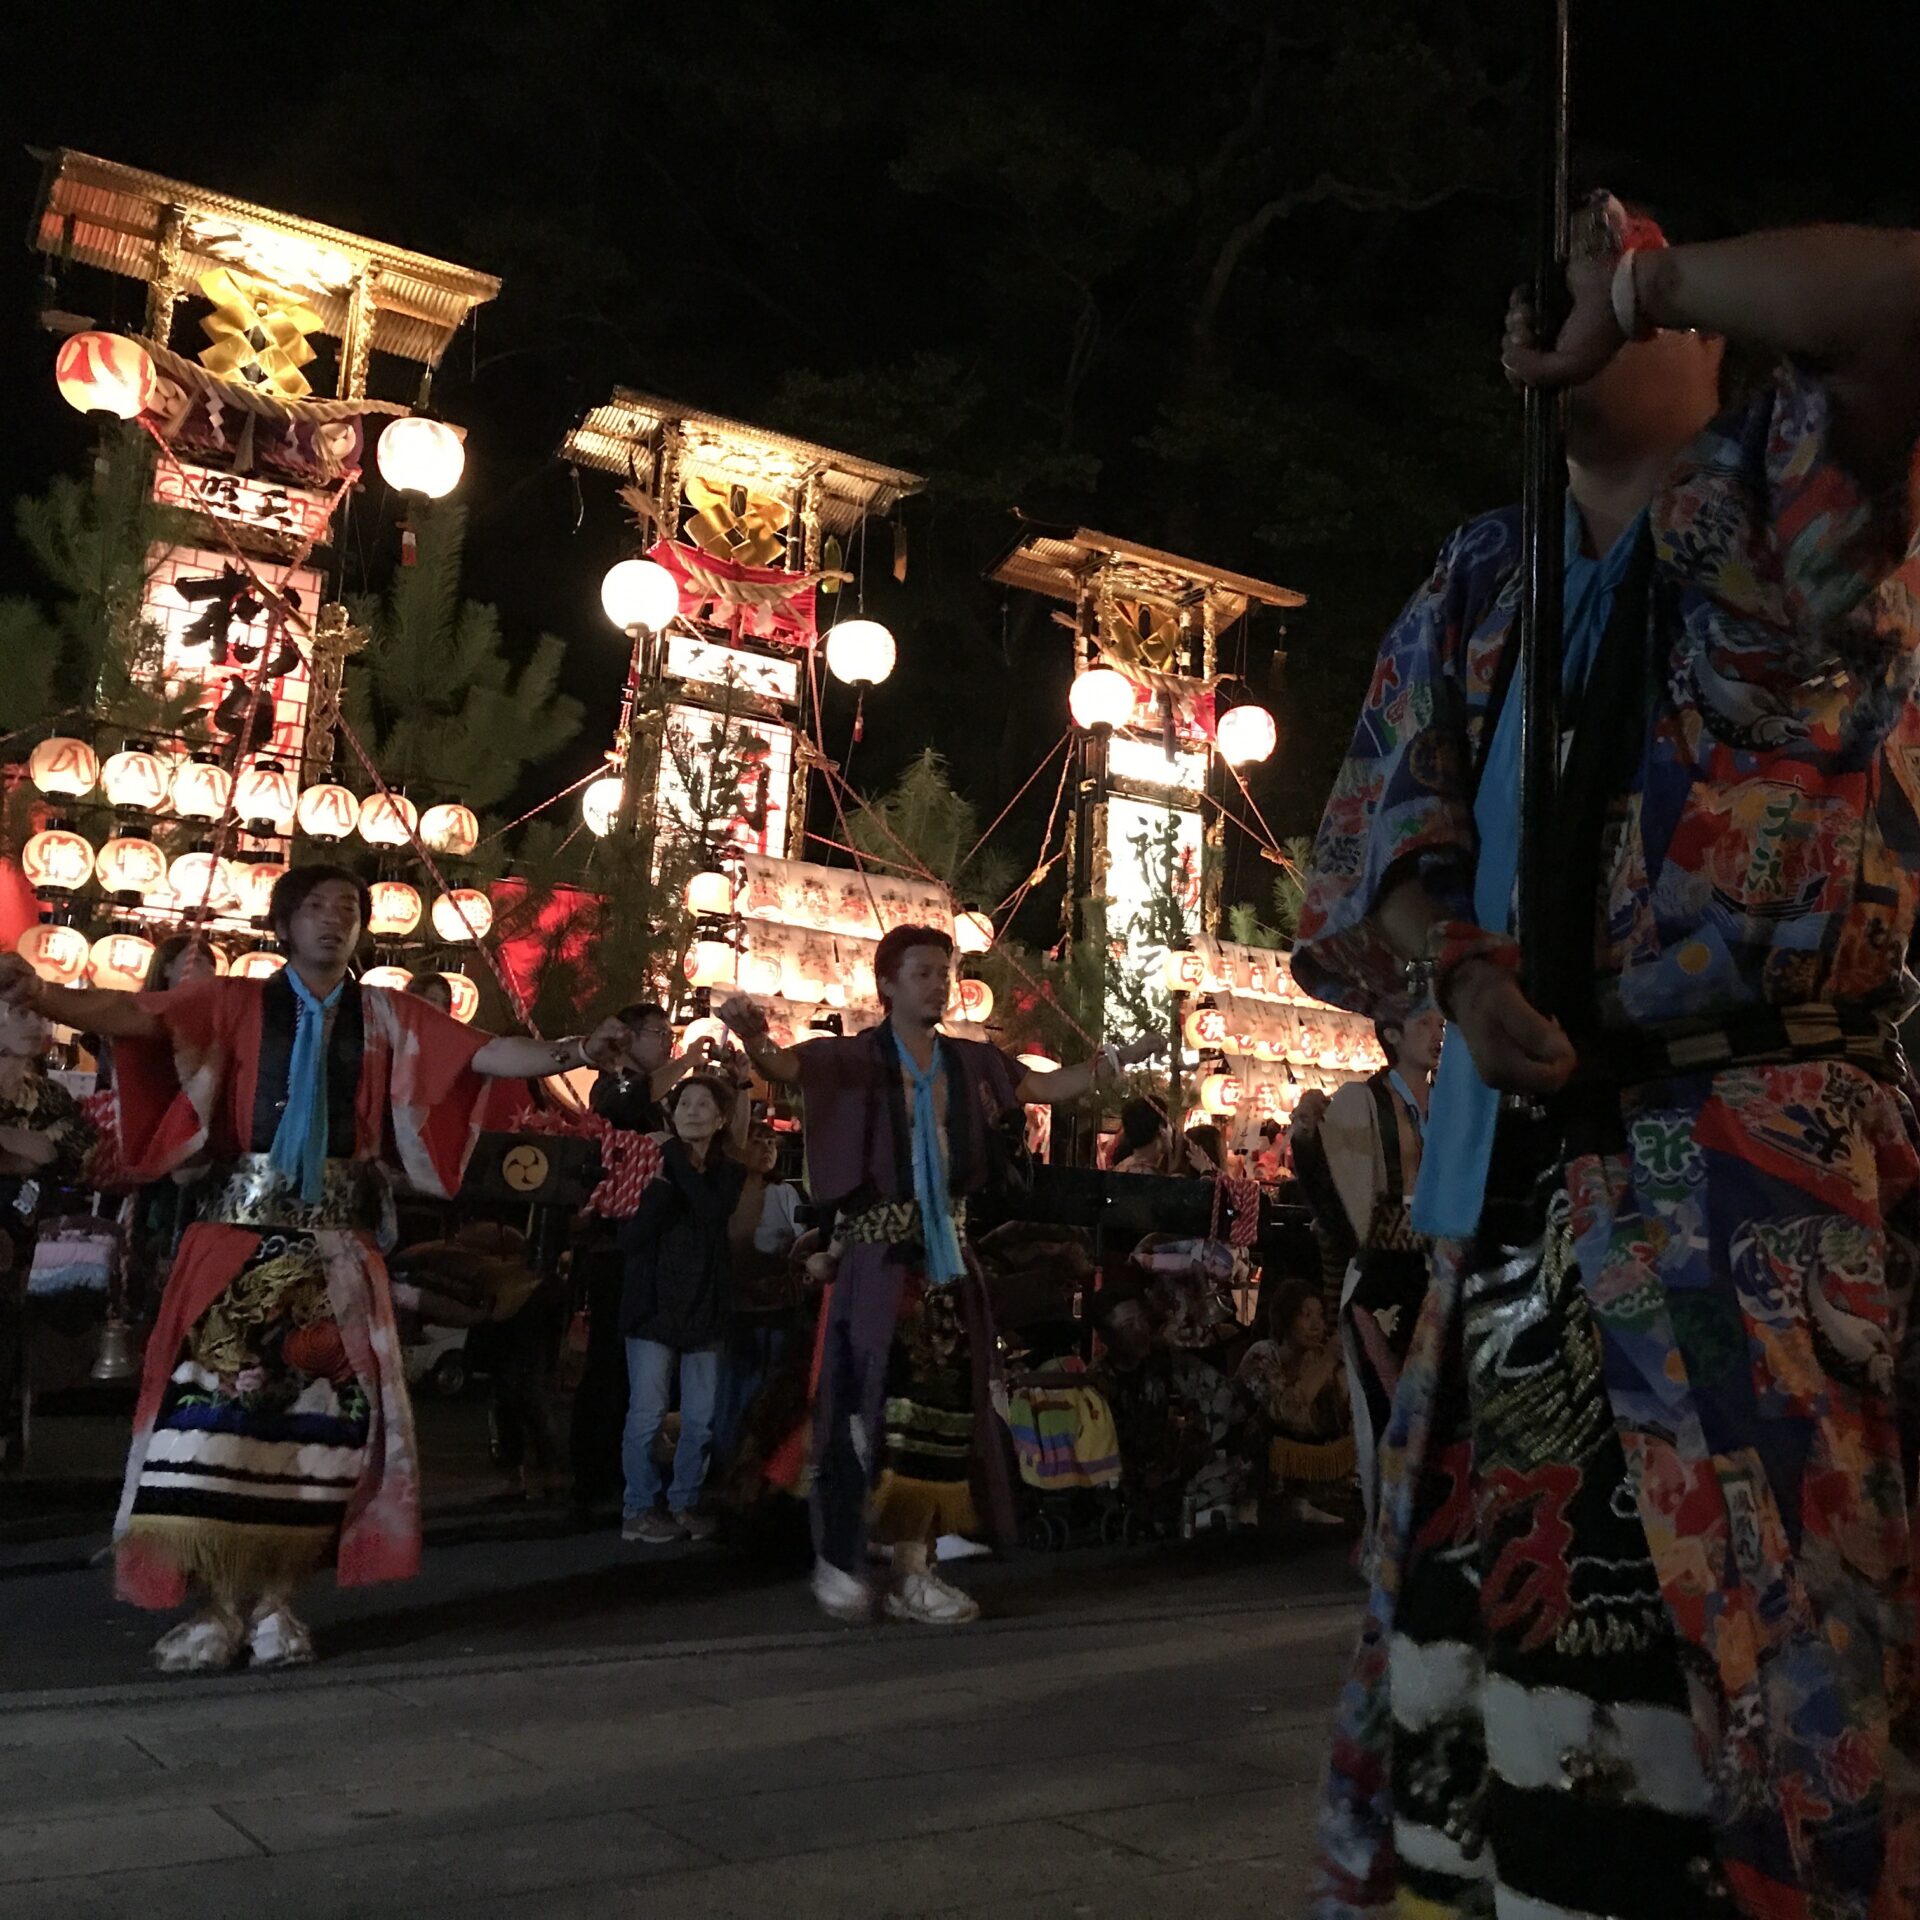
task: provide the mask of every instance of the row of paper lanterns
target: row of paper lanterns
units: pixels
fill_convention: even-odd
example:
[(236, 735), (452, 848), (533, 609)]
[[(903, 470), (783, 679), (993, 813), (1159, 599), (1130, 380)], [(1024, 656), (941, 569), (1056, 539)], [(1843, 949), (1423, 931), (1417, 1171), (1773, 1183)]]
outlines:
[[(1107, 733), (1146, 720), (1136, 712), (1148, 692), (1111, 667), (1092, 667), (1079, 672), (1069, 688), (1069, 710), (1075, 723), (1088, 731)], [(1276, 720), (1269, 710), (1252, 702), (1222, 710), (1215, 720), (1214, 743), (1226, 764), (1236, 767), (1260, 763), (1270, 758), (1278, 743)]]
[(38, 790), (52, 799), (80, 799), (98, 790), (108, 804), (125, 813), (159, 814), (169, 808), (182, 818), (218, 821), (230, 808), (243, 825), (285, 836), (296, 828), (318, 840), (342, 840), (356, 832), (371, 845), (401, 847), (416, 836), (433, 853), (456, 858), (470, 854), (478, 843), (478, 818), (462, 803), (440, 803), (421, 812), (404, 794), (376, 793), (363, 798), (330, 781), (301, 789), (293, 772), (271, 755), (255, 755), (236, 779), (213, 758), (181, 755), (138, 746), (121, 749), (102, 762), (89, 742), (57, 735), (38, 744), (28, 760), (28, 772)]
[[(45, 980), (61, 986), (87, 985), (125, 991), (143, 990), (156, 950), (155, 943), (141, 933), (120, 929), (91, 941), (79, 927), (44, 922), (24, 930), (15, 949)], [(282, 969), (284, 957), (267, 949), (253, 949), (231, 958), (216, 943), (208, 942), (217, 975), (265, 980)], [(479, 988), (464, 972), (446, 971), (437, 976), (449, 985), (452, 1015), (465, 1024), (473, 1019), (479, 1004)], [(379, 965), (360, 974), (361, 984), (402, 992), (417, 976), (399, 965)]]
[[(685, 970), (689, 984), (698, 989), (739, 991), (758, 997), (802, 1004), (837, 1006), (872, 1003), (878, 998), (873, 984), (871, 950), (850, 968), (832, 972), (822, 965), (817, 942), (807, 942), (793, 952), (766, 945), (740, 952), (727, 940), (708, 939), (696, 941), (686, 957)], [(964, 977), (954, 983), (954, 1006), (960, 1017), (977, 1025), (990, 1020), (996, 1000), (988, 982)]]

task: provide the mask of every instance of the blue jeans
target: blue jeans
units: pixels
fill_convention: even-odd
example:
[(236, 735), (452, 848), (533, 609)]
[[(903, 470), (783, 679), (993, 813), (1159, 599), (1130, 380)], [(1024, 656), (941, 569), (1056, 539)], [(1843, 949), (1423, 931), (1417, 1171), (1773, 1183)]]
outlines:
[(622, 1450), (625, 1485), (624, 1510), (629, 1516), (653, 1511), (661, 1492), (661, 1475), (652, 1458), (652, 1448), (668, 1410), (676, 1363), (680, 1371), (681, 1424), (668, 1503), (673, 1513), (684, 1514), (695, 1506), (706, 1476), (714, 1416), (723, 1366), (723, 1349), (716, 1347), (682, 1351), (646, 1339), (626, 1339), (630, 1397)]

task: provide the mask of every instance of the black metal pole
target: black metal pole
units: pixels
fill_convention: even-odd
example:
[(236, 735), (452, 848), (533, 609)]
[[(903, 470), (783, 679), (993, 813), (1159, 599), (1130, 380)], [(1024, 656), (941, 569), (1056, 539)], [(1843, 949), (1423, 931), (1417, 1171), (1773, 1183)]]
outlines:
[[(1562, 396), (1530, 388), (1525, 395), (1522, 536), (1524, 591), (1520, 625), (1521, 675), (1518, 902), (1515, 929), (1526, 957), (1524, 979), (1531, 998), (1544, 1007), (1549, 994), (1542, 942), (1537, 939), (1551, 897), (1556, 854), (1554, 826), (1559, 766), (1564, 520), (1566, 484)], [(1538, 200), (1531, 295), (1540, 339), (1551, 341), (1564, 318), (1570, 211), (1570, 0), (1537, 0), (1541, 41), (1535, 69), (1540, 87), (1537, 174)]]

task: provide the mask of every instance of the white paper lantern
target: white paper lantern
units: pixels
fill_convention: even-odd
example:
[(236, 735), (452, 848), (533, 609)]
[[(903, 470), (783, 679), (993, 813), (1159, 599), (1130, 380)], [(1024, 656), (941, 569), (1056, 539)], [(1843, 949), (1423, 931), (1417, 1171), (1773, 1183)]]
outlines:
[(156, 753), (134, 746), (111, 755), (101, 770), (100, 785), (104, 797), (115, 809), (150, 815), (157, 814), (167, 805), (172, 771)]
[(21, 851), (21, 868), (30, 885), (40, 892), (71, 893), (85, 886), (95, 870), (94, 848), (85, 837), (65, 827), (53, 827), (31, 835)]
[(837, 623), (825, 636), (825, 658), (830, 673), (844, 684), (857, 687), (880, 685), (890, 676), (897, 659), (896, 643), (889, 629), (876, 620), (858, 618)]
[(954, 923), (954, 943), (957, 952), (963, 955), (978, 955), (989, 951), (995, 940), (995, 929), (992, 921), (985, 913), (969, 910), (956, 915)]
[(114, 932), (96, 941), (91, 947), (89, 973), (91, 984), (96, 987), (124, 991), (142, 991), (155, 951), (153, 943), (141, 935), (129, 932)]
[(462, 803), (440, 803), (426, 809), (419, 822), (419, 836), (424, 845), (434, 853), (453, 858), (463, 858), (474, 852), (479, 836), (479, 824), (473, 811)]
[(477, 984), (466, 974), (456, 971), (441, 972), (438, 977), (446, 983), (452, 996), (450, 1010), (452, 1017), (463, 1024), (471, 1024), (479, 1008), (480, 996)]
[(269, 756), (259, 756), (243, 771), (235, 787), (234, 804), (237, 817), (254, 833), (290, 834), (294, 828), (298, 795), (295, 780), (280, 761)]
[(626, 632), (641, 629), (657, 633), (667, 627), (679, 611), (679, 587), (673, 575), (658, 563), (644, 559), (629, 559), (616, 563), (604, 577), (601, 592), (603, 608), (612, 623)]
[(393, 880), (375, 882), (370, 889), (371, 911), (367, 931), (373, 935), (383, 937), (405, 936), (418, 926), (423, 910), (420, 893), (409, 883)]
[(232, 790), (232, 777), (217, 762), (196, 756), (180, 765), (173, 775), (172, 795), (175, 811), (184, 818), (217, 820), (225, 813)]
[(603, 837), (612, 830), (623, 802), (624, 784), (621, 776), (609, 775), (592, 782), (584, 791), (582, 797), (582, 816), (587, 829), (597, 837)]
[(412, 981), (413, 975), (406, 968), (396, 965), (379, 965), (367, 969), (360, 977), (361, 986), (381, 988), (396, 992), (404, 991)]
[(89, 944), (84, 934), (76, 927), (43, 923), (27, 928), (19, 937), (15, 950), (31, 964), (42, 979), (57, 985), (72, 986), (81, 980), (90, 959)]
[(28, 761), (29, 774), (38, 791), (50, 797), (80, 797), (91, 791), (100, 777), (100, 763), (93, 747), (83, 740), (66, 736), (55, 736), (39, 743), (33, 750)]
[(701, 941), (695, 943), (686, 960), (686, 971), (690, 984), (697, 988), (709, 988), (734, 985), (736, 976), (737, 952), (729, 943), (718, 941)]
[(255, 949), (242, 954), (231, 966), (232, 977), (242, 979), (268, 979), (284, 967), (286, 961), (282, 955), (266, 949)]
[(326, 842), (336, 842), (353, 833), (359, 821), (360, 801), (349, 789), (334, 783), (323, 783), (306, 788), (301, 794), (296, 807), (296, 820), (301, 832), (314, 839)]
[(690, 911), (697, 915), (723, 917), (731, 915), (734, 901), (734, 888), (731, 878), (722, 871), (708, 870), (694, 875), (686, 885), (685, 902)]
[(362, 839), (375, 846), (401, 847), (410, 844), (418, 824), (418, 809), (404, 795), (388, 792), (376, 792), (365, 799), (359, 808), (358, 829)]
[(152, 841), (136, 835), (111, 838), (100, 849), (95, 861), (95, 871), (103, 890), (125, 904), (147, 896), (166, 884), (166, 862), (162, 850)]
[(257, 922), (264, 922), (269, 918), (273, 888), (288, 870), (286, 863), (268, 860), (255, 862), (235, 861), (230, 863), (231, 877), (244, 915)]
[(376, 462), (383, 479), (397, 491), (438, 499), (451, 492), (462, 477), (465, 457), (461, 434), (444, 422), (420, 415), (392, 418), (381, 433), (376, 446)]
[(464, 943), (484, 938), (492, 928), (493, 912), (488, 896), (477, 889), (463, 888), (437, 896), (431, 910), (431, 922), (434, 933), (441, 940), (450, 944)]
[(987, 981), (964, 977), (957, 983), (958, 1001), (961, 1017), (972, 1024), (983, 1024), (991, 1018), (995, 1003), (993, 992)]
[(243, 907), (230, 862), (215, 857), (210, 850), (194, 849), (174, 859), (168, 870), (168, 884), (180, 909), (192, 911), (203, 908), (211, 914), (223, 916), (238, 915)]
[(105, 412), (125, 421), (135, 419), (150, 406), (155, 391), (155, 369), (150, 355), (138, 341), (122, 335), (89, 330), (69, 335), (60, 345), (55, 366), (56, 385), (63, 399), (82, 414)]
[(1277, 726), (1273, 715), (1263, 706), (1249, 704), (1231, 708), (1219, 716), (1216, 725), (1216, 744), (1223, 760), (1235, 767), (1265, 762), (1277, 747)]
[(1200, 1106), (1207, 1114), (1217, 1117), (1228, 1117), (1237, 1111), (1243, 1097), (1244, 1090), (1242, 1082), (1235, 1076), (1223, 1073), (1212, 1073), (1202, 1077), (1197, 1088)]
[(1088, 731), (1110, 730), (1129, 724), (1135, 707), (1135, 689), (1133, 683), (1113, 668), (1095, 667), (1079, 673), (1071, 685), (1069, 698), (1070, 712), (1075, 723)]

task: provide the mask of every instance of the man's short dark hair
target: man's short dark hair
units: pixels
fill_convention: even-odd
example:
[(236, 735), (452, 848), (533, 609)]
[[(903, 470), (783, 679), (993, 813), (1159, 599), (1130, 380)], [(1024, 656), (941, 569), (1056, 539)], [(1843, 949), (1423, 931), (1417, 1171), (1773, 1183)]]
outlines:
[(1277, 1120), (1269, 1119), (1263, 1122), (1259, 1130), (1261, 1137), (1269, 1141), (1277, 1140), (1283, 1134), (1283, 1128)]
[(915, 924), (903, 924), (890, 929), (880, 940), (874, 954), (874, 971), (877, 984), (892, 981), (908, 953), (919, 948), (932, 948), (951, 958), (955, 946), (950, 935), (936, 928)]
[(1154, 1101), (1143, 1097), (1129, 1101), (1121, 1108), (1120, 1131), (1127, 1153), (1137, 1152), (1157, 1140), (1166, 1124), (1165, 1114)]
[(357, 874), (338, 864), (313, 863), (292, 867), (276, 881), (270, 894), (268, 920), (275, 935), (284, 943), (290, 940), (291, 920), (303, 902), (321, 886), (331, 882), (342, 882), (354, 888), (358, 903), (361, 929), (364, 934), (372, 915), (370, 890), (366, 881)]
[(621, 1022), (636, 1033), (650, 1020), (657, 1019), (672, 1025), (670, 1017), (662, 1006), (654, 1003), (634, 1003), (620, 1009), (616, 1016)]

